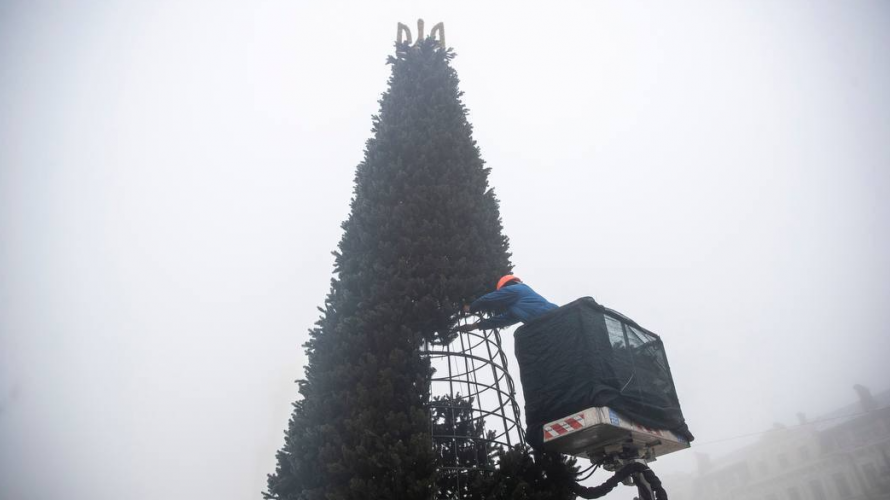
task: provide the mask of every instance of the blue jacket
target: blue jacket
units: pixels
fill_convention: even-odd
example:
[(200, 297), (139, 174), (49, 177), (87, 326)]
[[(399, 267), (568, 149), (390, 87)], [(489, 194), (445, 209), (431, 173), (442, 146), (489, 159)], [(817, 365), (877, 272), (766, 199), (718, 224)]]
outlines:
[(522, 283), (506, 286), (497, 291), (489, 293), (479, 298), (470, 305), (470, 312), (490, 312), (498, 315), (480, 321), (478, 327), (482, 329), (502, 328), (520, 322), (527, 322), (559, 306), (549, 302), (527, 285)]

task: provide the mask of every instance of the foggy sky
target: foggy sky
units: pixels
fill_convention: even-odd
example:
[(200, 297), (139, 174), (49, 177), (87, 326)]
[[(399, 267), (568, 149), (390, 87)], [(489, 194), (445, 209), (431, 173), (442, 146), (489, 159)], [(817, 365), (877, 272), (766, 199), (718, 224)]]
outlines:
[(535, 4), (459, 2), (0, 2), (0, 497), (7, 499), (257, 499), (274, 464), (305, 360), (302, 348), (329, 286), (335, 249), (349, 208), (354, 174), (389, 74), (397, 23), (443, 22), (470, 116), (497, 195), (517, 274), (550, 300), (562, 304), (589, 294), (663, 337), (686, 418), (698, 440), (691, 449), (657, 461), (656, 472), (694, 470), (696, 452), (719, 455), (746, 441), (709, 442), (795, 423), (798, 410), (814, 416), (855, 400), (852, 384), (888, 389), (890, 269), (890, 63), (890, 8), (885, 1), (761, 1), (746, 2), (592, 2)]

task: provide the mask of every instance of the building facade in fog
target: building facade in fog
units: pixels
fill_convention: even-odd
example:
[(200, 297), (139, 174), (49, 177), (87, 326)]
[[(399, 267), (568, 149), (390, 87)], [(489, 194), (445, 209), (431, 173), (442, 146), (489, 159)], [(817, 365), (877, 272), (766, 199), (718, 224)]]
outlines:
[(713, 461), (701, 455), (698, 473), (691, 476), (687, 484), (678, 484), (678, 489), (685, 496), (671, 495), (679, 500), (731, 499), (758, 500), (811, 500), (890, 499), (890, 390), (873, 397), (866, 387), (856, 386), (858, 401), (809, 422), (803, 414), (798, 414), (799, 424), (790, 428), (778, 425), (755, 444)]

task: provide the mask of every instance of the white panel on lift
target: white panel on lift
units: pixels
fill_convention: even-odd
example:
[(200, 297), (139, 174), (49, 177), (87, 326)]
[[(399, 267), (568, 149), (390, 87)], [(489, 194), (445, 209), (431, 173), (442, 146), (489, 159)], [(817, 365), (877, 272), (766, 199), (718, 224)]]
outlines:
[(549, 423), (543, 427), (543, 441), (545, 450), (591, 459), (591, 455), (602, 451), (605, 447), (620, 444), (627, 444), (640, 449), (650, 448), (653, 458), (690, 447), (689, 441), (671, 431), (648, 428), (627, 419), (608, 407), (593, 407)]

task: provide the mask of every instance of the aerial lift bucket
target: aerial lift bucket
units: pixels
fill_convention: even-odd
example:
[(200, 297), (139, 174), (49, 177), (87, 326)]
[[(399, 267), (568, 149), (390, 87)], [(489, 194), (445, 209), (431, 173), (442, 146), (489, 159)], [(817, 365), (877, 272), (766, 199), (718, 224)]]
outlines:
[[(661, 338), (620, 313), (602, 306), (588, 296), (547, 313), (518, 329), (515, 334), (515, 348), (525, 400), (527, 430), (526, 441), (535, 448), (585, 458), (607, 470), (617, 471), (633, 463), (646, 463), (666, 454), (688, 448), (694, 438), (689, 431), (682, 414)], [(628, 481), (649, 492), (649, 498), (655, 498), (642, 474), (634, 474)]]

